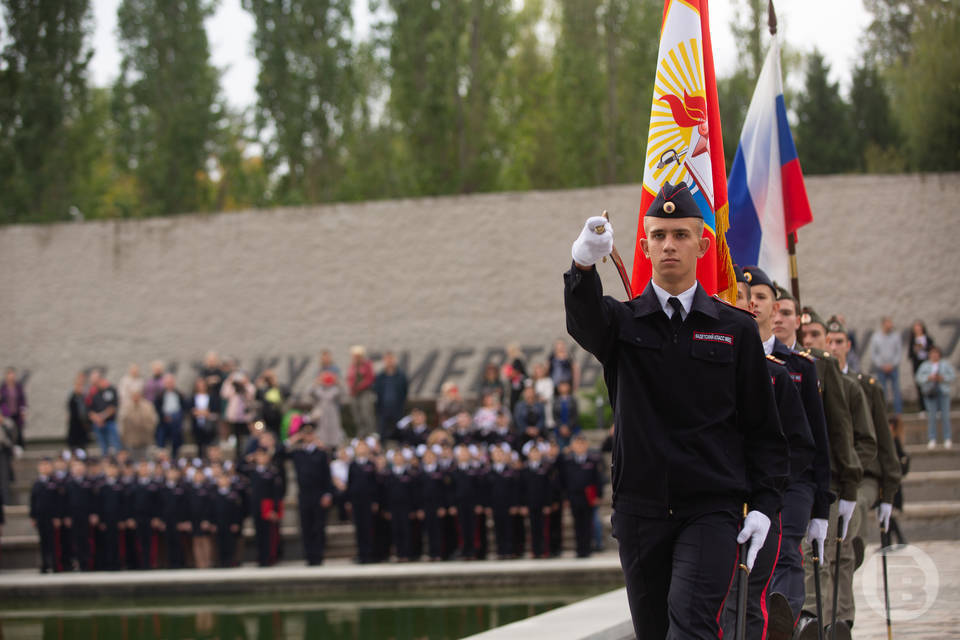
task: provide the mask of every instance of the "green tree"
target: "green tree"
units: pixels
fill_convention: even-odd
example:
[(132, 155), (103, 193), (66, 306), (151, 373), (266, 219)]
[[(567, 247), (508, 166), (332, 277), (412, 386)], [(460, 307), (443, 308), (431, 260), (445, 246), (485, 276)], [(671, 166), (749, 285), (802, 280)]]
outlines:
[(86, 72), (92, 52), (86, 42), (91, 28), (90, 2), (83, 0), (48, 0), (42, 1), (2, 0), (0, 10), (5, 28), (0, 34), (0, 107), (0, 220), (5, 222), (48, 221), (68, 219), (68, 211), (75, 198), (71, 177), (78, 164), (75, 144), (67, 139), (73, 126), (86, 104)]
[(267, 158), (271, 171), (279, 169), (282, 175), (276, 194), (277, 202), (288, 204), (327, 201), (336, 198), (338, 182), (342, 175), (343, 134), (357, 97), (353, 73), (353, 48), (350, 43), (352, 20), (350, 0), (290, 0), (283, 2), (268, 0), (243, 0), (243, 7), (253, 15), (256, 25), (254, 48), (260, 67), (257, 83), (258, 100), (256, 116), (258, 126), (275, 132), (267, 148)]
[(201, 0), (181, 0), (177, 2), (158, 0), (123, 0), (118, 10), (119, 47), (122, 56), (119, 79), (114, 89), (113, 111), (118, 130), (118, 152), (121, 165), (134, 171), (141, 189), (141, 215), (178, 213), (201, 210), (209, 206), (203, 178), (223, 108), (218, 103), (218, 72), (211, 64), (204, 19), (212, 15), (213, 2)]
[[(887, 172), (903, 170), (905, 162), (900, 145), (901, 140), (897, 123), (893, 115), (885, 83), (876, 65), (870, 62), (863, 62), (853, 70), (850, 95), (853, 142), (857, 160), (857, 170)], [(899, 162), (894, 161), (899, 157)]]
[(808, 56), (804, 90), (795, 103), (798, 121), (795, 131), (797, 150), (806, 174), (845, 173), (857, 168), (857, 156), (851, 131), (849, 107), (840, 95), (838, 85), (829, 81), (829, 68), (821, 54), (816, 50)]
[(948, 171), (960, 169), (960, 66), (957, 62), (960, 57), (960, 5), (943, 0), (930, 0), (917, 7), (912, 28), (909, 54), (895, 63), (890, 71), (894, 88), (894, 103), (900, 124), (905, 135), (911, 167), (925, 171)]

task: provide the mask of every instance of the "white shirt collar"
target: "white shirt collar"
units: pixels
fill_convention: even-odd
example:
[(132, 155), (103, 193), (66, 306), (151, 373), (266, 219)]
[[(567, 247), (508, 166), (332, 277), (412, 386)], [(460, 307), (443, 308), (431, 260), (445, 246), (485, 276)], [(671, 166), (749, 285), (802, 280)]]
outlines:
[(850, 365), (846, 364), (842, 367), (842, 370), (841, 370), (843, 374), (847, 374), (849, 371), (849, 366)]
[(776, 337), (775, 335), (771, 335), (770, 338), (762, 343), (764, 349), (765, 355), (771, 355), (773, 350)]
[(665, 312), (668, 318), (672, 317), (674, 310), (667, 302), (670, 297), (674, 297), (678, 298), (683, 308), (682, 319), (686, 319), (691, 309), (698, 282), (695, 281), (692, 287), (685, 291), (675, 296), (656, 284), (651, 279), (651, 284), (664, 312)]

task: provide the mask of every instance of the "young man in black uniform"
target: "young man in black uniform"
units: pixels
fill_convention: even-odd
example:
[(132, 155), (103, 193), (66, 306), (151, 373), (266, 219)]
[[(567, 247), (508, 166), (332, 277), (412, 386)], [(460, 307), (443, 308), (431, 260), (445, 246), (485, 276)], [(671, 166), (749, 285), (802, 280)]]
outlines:
[(422, 458), (419, 502), (424, 512), (424, 523), (428, 542), (427, 547), (430, 560), (436, 561), (446, 557), (444, 526), (449, 504), (450, 486), (452, 482), (449, 473), (438, 465), (437, 451), (440, 446), (434, 445), (437, 450), (428, 447), (424, 452)]
[[(703, 217), (687, 185), (665, 185), (646, 213), (640, 247), (652, 264), (653, 278), (640, 296), (626, 303), (604, 296), (595, 264), (613, 249), (612, 227), (604, 217), (590, 217), (572, 249), (574, 264), (564, 277), (568, 331), (581, 346), (601, 360), (614, 414), (613, 487), (613, 533), (617, 539), (637, 638), (716, 638), (719, 632), (717, 618), (737, 563), (738, 543), (748, 542), (746, 564), (751, 567), (780, 505), (780, 491), (788, 473), (787, 446), (779, 424), (761, 342), (751, 315), (707, 295), (696, 279), (696, 261), (706, 253), (710, 240), (703, 237)], [(744, 502), (750, 509), (738, 534)]]
[(542, 452), (536, 441), (530, 441), (524, 448), (527, 459), (521, 482), (523, 498), (529, 515), (532, 557), (537, 558), (549, 557), (550, 541), (550, 514), (555, 488), (554, 474), (550, 465), (544, 462)]
[(110, 460), (106, 464), (104, 481), (99, 491), (99, 514), (100, 522), (99, 527), (103, 534), (103, 548), (104, 564), (103, 568), (109, 571), (114, 571), (122, 569), (120, 554), (121, 539), (125, 534), (126, 508), (126, 491), (119, 478), (119, 468), (115, 461)]
[[(794, 552), (799, 554), (799, 544), (809, 518), (811, 506), (805, 492), (792, 492), (792, 484), (804, 482), (816, 455), (815, 440), (811, 431), (800, 394), (786, 366), (787, 362), (772, 354), (778, 342), (772, 331), (772, 320), (776, 305), (776, 286), (760, 268), (747, 266), (740, 270), (737, 266), (738, 297), (737, 306), (754, 312), (764, 350), (767, 355), (767, 366), (773, 386), (780, 422), (789, 445), (790, 463), (789, 481), (783, 495), (783, 509), (773, 520), (766, 541), (749, 576), (749, 584), (746, 638), (768, 638), (788, 638), (792, 635), (795, 618), (803, 599), (792, 610), (787, 596), (783, 594), (773, 602), (768, 600), (775, 592), (770, 587), (774, 570), (784, 542), (782, 534), (784, 514), (795, 511), (802, 522), (794, 540), (787, 542), (796, 545)], [(732, 635), (735, 630), (737, 582), (735, 582), (727, 599), (721, 625), (726, 635)], [(797, 579), (802, 593), (803, 575), (801, 566)], [(798, 505), (790, 505), (790, 500), (796, 498)], [(782, 609), (776, 602), (784, 603)]]
[(413, 520), (416, 516), (417, 510), (415, 502), (419, 490), (417, 486), (418, 479), (407, 463), (401, 450), (392, 451), (392, 459), (388, 460), (391, 464), (389, 472), (384, 479), (384, 498), (382, 506), (384, 514), (390, 522), (391, 530), (391, 538), (396, 558), (400, 562), (410, 561), (412, 557), (412, 539)]
[(560, 477), (565, 493), (565, 500), (569, 505), (574, 524), (576, 554), (578, 558), (590, 557), (592, 545), (593, 508), (596, 504), (601, 489), (600, 460), (588, 454), (588, 444), (584, 435), (579, 432), (572, 441), (569, 453), (560, 457)]
[(92, 569), (93, 536), (91, 528), (99, 525), (91, 482), (86, 475), (86, 466), (85, 461), (75, 457), (70, 463), (70, 474), (66, 481), (63, 524), (69, 533), (70, 565), (74, 571), (87, 571)]
[(362, 440), (356, 444), (356, 456), (349, 468), (346, 495), (346, 504), (352, 515), (355, 531), (358, 563), (365, 564), (374, 561), (374, 521), (380, 507), (380, 479), (374, 462), (370, 456), (370, 447)]
[(325, 553), (327, 512), (333, 503), (334, 488), (332, 482), (330, 470), (330, 462), (327, 450), (316, 438), (313, 424), (305, 423), (297, 433), (291, 438), (288, 446), (293, 447), (289, 454), (293, 462), (298, 484), (298, 505), (301, 535), (306, 562), (310, 566), (322, 565)]
[(453, 500), (451, 504), (451, 510), (457, 518), (459, 536), (458, 545), (458, 551), (461, 558), (469, 560), (476, 558), (480, 542), (478, 535), (477, 518), (482, 509), (480, 494), (478, 470), (471, 462), (471, 455), (467, 446), (459, 445), (455, 451), (456, 462), (451, 471), (451, 475), (453, 487)]
[(185, 545), (185, 538), (189, 541), (192, 528), (184, 485), (181, 481), (180, 469), (172, 465), (165, 473), (164, 485), (158, 489), (158, 516), (161, 522), (161, 527), (166, 550), (167, 568), (174, 569), (182, 569), (185, 564), (185, 548), (192, 547), (192, 542)]
[(277, 560), (279, 548), (280, 523), (282, 516), (282, 486), (278, 471), (271, 463), (272, 456), (266, 449), (258, 448), (254, 453), (254, 466), (250, 471), (252, 506), (258, 554), (258, 563), (261, 567), (274, 565)]
[(159, 488), (152, 477), (153, 471), (151, 463), (142, 460), (138, 465), (136, 482), (131, 489), (131, 497), (130, 514), (136, 534), (135, 538), (137, 563), (137, 568), (142, 570), (157, 568), (158, 540), (155, 527), (158, 510), (157, 496)]
[(49, 458), (44, 457), (39, 462), (37, 466), (38, 475), (31, 489), (29, 509), (29, 516), (39, 535), (41, 558), (41, 574), (61, 570), (56, 541), (57, 532), (61, 527), (61, 503), (58, 484), (53, 475), (53, 465)]
[(223, 568), (236, 566), (236, 542), (241, 530), (244, 515), (242, 499), (232, 485), (232, 479), (227, 473), (221, 473), (216, 478), (216, 491), (213, 495), (213, 517), (214, 533), (217, 542), (218, 566)]
[(516, 553), (512, 517), (519, 504), (521, 496), (518, 476), (509, 463), (509, 454), (499, 445), (490, 446), (491, 464), (486, 474), (486, 481), (489, 492), (489, 503), (493, 520), (497, 553), (500, 560), (514, 557)]

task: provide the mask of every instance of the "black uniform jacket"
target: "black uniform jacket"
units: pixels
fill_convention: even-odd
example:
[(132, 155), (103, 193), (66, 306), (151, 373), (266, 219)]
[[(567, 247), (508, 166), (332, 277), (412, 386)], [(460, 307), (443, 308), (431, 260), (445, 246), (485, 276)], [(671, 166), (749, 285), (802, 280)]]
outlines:
[(773, 356), (768, 356), (767, 364), (774, 390), (774, 394), (782, 429), (789, 445), (790, 463), (789, 482), (793, 483), (804, 479), (810, 468), (816, 452), (814, 440), (806, 416), (799, 391), (796, 387), (789, 372), (785, 366), (785, 361)]
[(660, 517), (725, 509), (739, 510), (741, 501), (772, 518), (780, 508), (780, 495), (789, 470), (787, 445), (779, 423), (765, 357), (754, 319), (748, 314), (711, 297), (698, 285), (689, 315), (675, 336), (650, 283), (641, 295), (626, 303), (604, 296), (596, 268), (584, 271), (574, 265), (564, 274), (567, 329), (571, 336), (602, 363), (616, 423), (612, 475), (614, 509), (639, 516)]
[(816, 367), (812, 359), (791, 349), (778, 339), (774, 341), (773, 355), (783, 361), (800, 394), (808, 424), (815, 442), (816, 450), (812, 464), (802, 479), (815, 485), (814, 503), (810, 517), (827, 519), (830, 505), (836, 497), (830, 492), (831, 474), (831, 455), (825, 415)]

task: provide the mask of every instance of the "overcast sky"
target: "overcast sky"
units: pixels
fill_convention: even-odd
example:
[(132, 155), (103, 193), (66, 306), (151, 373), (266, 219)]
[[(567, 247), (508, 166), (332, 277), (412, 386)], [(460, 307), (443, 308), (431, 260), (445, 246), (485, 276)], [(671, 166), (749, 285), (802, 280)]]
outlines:
[[(848, 86), (850, 71), (858, 60), (859, 40), (870, 19), (860, 0), (779, 0), (775, 3), (780, 24), (780, 38), (789, 46), (807, 53), (816, 46), (824, 55), (831, 68), (831, 79), (840, 81), (844, 87)], [(251, 39), (254, 28), (253, 18), (240, 7), (240, 0), (220, 0), (215, 15), (206, 22), (214, 64), (223, 71), (222, 86), (229, 103), (237, 109), (251, 105), (256, 101), (255, 89), (257, 64), (253, 57)], [(92, 80), (98, 87), (112, 83), (118, 75), (119, 57), (116, 41), (116, 12), (120, 0), (94, 0), (95, 23), (94, 56), (91, 64)], [(738, 3), (734, 0), (711, 0), (710, 5), (711, 29), (718, 75), (723, 76), (735, 68), (737, 61), (737, 48), (728, 26)], [(356, 29), (362, 38), (366, 35), (369, 23), (366, 0), (354, 0)], [(656, 34), (638, 34), (638, 37), (656, 37)], [(796, 85), (798, 78), (793, 78), (792, 84)]]

